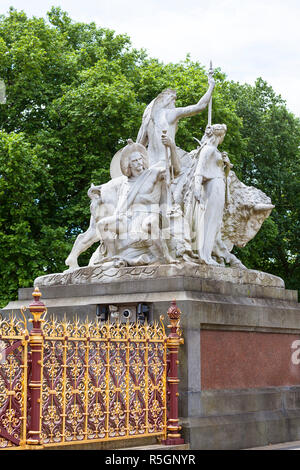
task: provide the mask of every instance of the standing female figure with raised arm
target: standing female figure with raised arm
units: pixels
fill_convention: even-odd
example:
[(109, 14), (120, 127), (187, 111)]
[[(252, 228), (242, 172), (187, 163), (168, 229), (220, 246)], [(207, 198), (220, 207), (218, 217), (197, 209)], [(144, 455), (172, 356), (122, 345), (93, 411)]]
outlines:
[(193, 189), (194, 203), (192, 206), (192, 227), (196, 237), (196, 250), (200, 259), (207, 264), (219, 265), (212, 257), (212, 252), (218, 235), (221, 229), (225, 202), (226, 183), (225, 182), (225, 167), (230, 163), (226, 153), (221, 153), (218, 149), (218, 145), (223, 142), (227, 129), (226, 124), (215, 124), (206, 128), (205, 135), (201, 142), (202, 146), (200, 150), (199, 158), (194, 175)]

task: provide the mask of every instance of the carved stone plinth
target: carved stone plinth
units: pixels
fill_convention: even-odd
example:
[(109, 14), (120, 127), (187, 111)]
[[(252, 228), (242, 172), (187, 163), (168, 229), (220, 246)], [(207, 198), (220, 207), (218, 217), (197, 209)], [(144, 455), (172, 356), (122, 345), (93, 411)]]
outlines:
[(193, 265), (189, 263), (182, 263), (178, 264), (171, 264), (116, 268), (112, 267), (106, 269), (104, 265), (97, 267), (83, 267), (69, 272), (46, 275), (36, 278), (34, 285), (40, 287), (103, 283), (111, 283), (123, 281), (132, 281), (148, 279), (159, 279), (182, 276), (198, 279), (204, 279), (228, 282), (238, 285), (248, 285), (268, 287), (284, 288), (284, 281), (279, 277), (259, 271), (246, 269), (222, 267), (203, 264), (197, 265)]

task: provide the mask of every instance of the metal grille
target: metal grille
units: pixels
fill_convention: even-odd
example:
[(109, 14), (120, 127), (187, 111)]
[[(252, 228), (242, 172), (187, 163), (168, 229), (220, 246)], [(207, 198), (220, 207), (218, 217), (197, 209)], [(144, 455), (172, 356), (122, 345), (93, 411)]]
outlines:
[(77, 320), (72, 323), (66, 321), (60, 322), (53, 320), (43, 324), (44, 341), (43, 354), (43, 367), (41, 432), (42, 442), (45, 445), (124, 439), (141, 436), (166, 436), (166, 377), (167, 355), (166, 337), (163, 323), (151, 325), (110, 323), (103, 324), (97, 323), (81, 323)]
[(111, 323), (68, 321), (44, 320), (47, 311), (40, 299), (41, 294), (37, 287), (33, 291), (34, 302), (28, 307), (31, 315), (32, 328), (29, 335), (24, 312), (21, 308), (22, 320), (12, 316), (8, 319), (0, 320), (0, 449), (26, 448), (30, 449), (71, 444), (98, 442), (152, 436), (160, 437), (163, 444), (172, 445), (183, 443), (178, 420), (178, 346), (183, 343), (179, 328), (181, 313), (174, 300), (167, 312), (171, 323), (168, 327), (172, 330), (167, 338), (162, 320), (151, 325), (135, 323)]
[(27, 406), (27, 379), (28, 357), (28, 341), (29, 337), (26, 327), (26, 320), (21, 321), (12, 316), (7, 320), (0, 320), (0, 448), (14, 448), (21, 445), (26, 442)]

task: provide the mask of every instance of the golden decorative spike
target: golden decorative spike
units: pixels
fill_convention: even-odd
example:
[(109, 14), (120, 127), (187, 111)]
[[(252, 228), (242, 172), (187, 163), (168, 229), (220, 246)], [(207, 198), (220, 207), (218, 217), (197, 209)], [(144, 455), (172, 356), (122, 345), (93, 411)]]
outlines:
[(163, 333), (164, 338), (166, 334), (165, 330), (165, 327), (163, 322), (165, 318), (164, 317), (163, 315), (160, 315), (160, 321)]
[(24, 323), (27, 323), (26, 318), (24, 313), (27, 309), (26, 306), (22, 306), (20, 309), (20, 311), (23, 317), (24, 321)]
[(48, 312), (47, 308), (46, 307), (45, 312), (41, 318), (41, 321), (44, 322)]

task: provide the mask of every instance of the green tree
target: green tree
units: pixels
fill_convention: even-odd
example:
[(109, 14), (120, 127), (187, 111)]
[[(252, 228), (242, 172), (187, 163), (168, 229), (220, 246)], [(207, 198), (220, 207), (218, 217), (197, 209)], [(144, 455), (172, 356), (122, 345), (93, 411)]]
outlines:
[(237, 114), (242, 118), (243, 124), (241, 133), (246, 145), (243, 150), (242, 158), (237, 169), (243, 181), (247, 184), (251, 184), (266, 192), (270, 196), (275, 207), (269, 219), (266, 220), (258, 234), (244, 249), (236, 250), (241, 260), (250, 268), (257, 269), (272, 273), (283, 278), (288, 288), (299, 289), (300, 279), (300, 252), (299, 248), (300, 230), (300, 120), (287, 110), (285, 103), (264, 80), (258, 79), (254, 86), (231, 83), (228, 88), (229, 96), (235, 100)]
[[(39, 194), (52, 191), (51, 184), (48, 175), (46, 162), (37, 157), (39, 148), (34, 148), (26, 139), (25, 134), (7, 133), (1, 130), (0, 135), (0, 244), (0, 258), (1, 274), (0, 281), (1, 303), (3, 304), (15, 296), (19, 286), (26, 287), (32, 285), (32, 280), (45, 269), (45, 260), (48, 260), (48, 268), (55, 269), (55, 260), (60, 249), (64, 234), (64, 230), (52, 230), (51, 235), (43, 225)], [(54, 244), (47, 245), (47, 237), (49, 243), (49, 235), (54, 238)]]
[[(113, 31), (97, 28), (95, 24), (73, 23), (66, 13), (54, 7), (48, 15), (48, 21), (41, 18), (28, 18), (25, 13), (11, 9), (8, 15), (0, 17), (0, 77), (5, 81), (7, 92), (7, 104), (0, 107), (0, 127), (8, 133), (21, 133), (29, 144), (36, 149), (38, 161), (45, 163), (47, 171), (47, 183), (51, 190), (36, 190), (36, 198), (40, 201), (36, 209), (39, 222), (39, 251), (31, 254), (38, 259), (40, 274), (64, 270), (64, 260), (77, 233), (85, 229), (89, 214), (86, 192), (91, 180), (106, 181), (109, 175), (109, 161), (123, 125), (125, 136), (129, 131), (126, 122), (134, 117), (134, 109), (137, 105), (130, 91), (131, 83), (126, 81), (123, 69), (135, 67), (135, 63), (144, 58), (144, 53), (133, 50), (126, 35), (115, 35)], [(12, 282), (10, 287), (4, 288), (11, 283), (7, 276), (0, 292), (1, 299), (5, 290), (16, 294), (16, 283)], [(18, 274), (19, 286), (27, 285), (24, 279), (36, 277), (23, 265), (24, 276)], [(81, 107), (79, 114), (80, 121), (76, 120), (77, 110), (74, 103)], [(4, 213), (8, 201), (0, 200)], [(11, 219), (2, 223), (10, 227)], [(116, 120), (119, 115), (119, 128)], [(90, 77), (95, 69), (94, 78)], [(1, 248), (6, 246), (3, 241)]]

